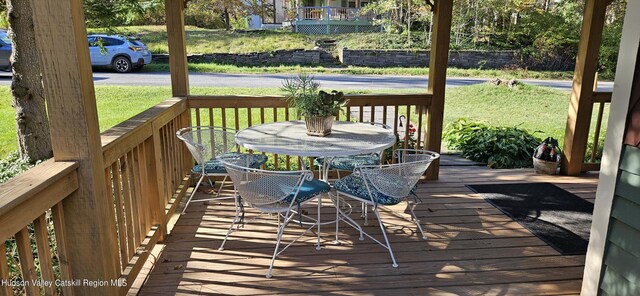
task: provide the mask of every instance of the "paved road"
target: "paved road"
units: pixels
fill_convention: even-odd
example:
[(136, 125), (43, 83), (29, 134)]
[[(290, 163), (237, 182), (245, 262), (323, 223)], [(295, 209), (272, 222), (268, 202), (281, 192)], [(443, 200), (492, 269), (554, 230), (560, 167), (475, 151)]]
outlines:
[[(406, 89), (410, 88), (423, 89), (427, 87), (427, 78), (423, 76), (404, 76), (370, 75), (318, 74), (314, 76), (324, 89)], [(281, 87), (283, 79), (291, 77), (291, 74), (227, 74), (191, 73), (190, 78), (190, 86), (209, 87)], [(146, 72), (140, 73), (120, 74), (105, 72), (95, 72), (94, 77), (95, 85), (166, 86), (170, 86), (170, 78), (167, 72), (150, 73)], [(571, 80), (520, 80), (525, 83), (567, 90), (571, 89)], [(454, 87), (482, 83), (488, 80), (483, 78), (464, 78), (452, 77), (447, 80), (447, 87)], [(613, 87), (613, 82), (600, 82), (599, 91), (611, 91)], [(0, 77), (0, 85), (10, 85), (11, 77), (6, 75)]]

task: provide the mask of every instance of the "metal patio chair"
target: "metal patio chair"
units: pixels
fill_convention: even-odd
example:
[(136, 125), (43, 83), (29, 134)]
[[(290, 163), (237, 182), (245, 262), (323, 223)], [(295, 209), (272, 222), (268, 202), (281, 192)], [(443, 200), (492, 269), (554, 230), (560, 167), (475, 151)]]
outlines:
[[(416, 185), (433, 160), (439, 158), (439, 154), (431, 151), (410, 149), (397, 149), (398, 163), (385, 165), (357, 166), (353, 174), (340, 179), (335, 182), (335, 186), (337, 195), (336, 202), (340, 202), (340, 194), (372, 206), (381, 228), (385, 243), (374, 238), (365, 232), (364, 234), (388, 250), (393, 263), (393, 267), (398, 267), (378, 210), (378, 206), (388, 206), (395, 205), (403, 201), (407, 202), (412, 218), (421, 234), (423, 239), (427, 239), (414, 211), (415, 205), (420, 204), (416, 197), (413, 203), (408, 199)], [(336, 222), (336, 239), (337, 241), (338, 226)], [(352, 224), (347, 220), (343, 220), (347, 223)], [(350, 225), (357, 228), (357, 225)]]
[[(196, 164), (191, 170), (191, 176), (200, 175), (195, 187), (190, 195), (182, 212), (184, 214), (189, 204), (193, 202), (201, 202), (214, 200), (231, 199), (235, 197), (220, 197), (220, 192), (224, 185), (228, 175), (221, 161), (226, 158), (240, 158), (246, 161), (250, 167), (256, 168), (262, 166), (267, 160), (267, 156), (260, 154), (254, 154), (240, 153), (240, 147), (236, 144), (235, 139), (236, 130), (222, 127), (204, 126), (196, 126), (179, 129), (176, 134), (178, 138), (184, 142), (195, 160)], [(219, 176), (224, 177), (215, 198), (192, 200), (195, 194), (205, 177), (214, 177)]]
[[(227, 158), (222, 161), (236, 189), (237, 199), (236, 215), (219, 249), (224, 251), (224, 245), (233, 231), (240, 229), (241, 224), (244, 224), (241, 210), (243, 203), (263, 213), (278, 214), (278, 226), (276, 244), (266, 277), (270, 278), (276, 257), (315, 226), (319, 227), (320, 215), (319, 202), (318, 206), (318, 215), (317, 219), (310, 218), (302, 213), (301, 206), (323, 193), (329, 192), (330, 187), (327, 183), (313, 178), (313, 174), (310, 170), (288, 171), (270, 171), (246, 167), (246, 160), (238, 158)], [(312, 219), (313, 223), (304, 223), (309, 226), (303, 233), (281, 249), (280, 248), (281, 241), (285, 227), (297, 216), (301, 226), (303, 225), (302, 218)], [(317, 249), (320, 245), (320, 232), (318, 228), (318, 244)], [(281, 224), (281, 216), (285, 218)]]
[[(373, 153), (356, 155), (335, 157), (330, 159), (329, 166), (328, 168), (324, 168), (326, 160), (325, 157), (319, 157), (314, 160), (314, 162), (319, 168), (319, 176), (327, 181), (329, 176), (324, 176), (325, 172), (327, 175), (330, 170), (335, 170), (338, 180), (340, 177), (340, 171), (344, 171), (353, 172), (357, 166), (370, 165), (378, 165), (382, 163), (384, 151), (380, 153)], [(366, 204), (362, 202), (361, 207), (361, 217), (365, 218), (365, 225), (367, 225), (366, 221), (368, 208)], [(373, 122), (365, 122), (369, 124), (379, 126), (390, 131), (393, 128), (383, 123)]]
[[(328, 170), (335, 170), (337, 174), (338, 178), (340, 178), (340, 171), (353, 171), (356, 166), (367, 165), (376, 165), (381, 163), (382, 159), (381, 153), (368, 153), (370, 154), (365, 154), (345, 156), (340, 156), (331, 158), (329, 165)], [(317, 166), (318, 166), (321, 173), (323, 172), (323, 167), (326, 161), (325, 157), (317, 157), (314, 161)], [(365, 122), (372, 125), (380, 126), (385, 129), (390, 130), (393, 128), (385, 124), (374, 122)], [(322, 174), (319, 176), (322, 178)]]

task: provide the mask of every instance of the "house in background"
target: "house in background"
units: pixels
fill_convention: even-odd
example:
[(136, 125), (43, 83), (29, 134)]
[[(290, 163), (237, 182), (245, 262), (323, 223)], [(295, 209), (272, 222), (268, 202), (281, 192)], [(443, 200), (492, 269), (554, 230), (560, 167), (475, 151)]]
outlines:
[(250, 26), (255, 29), (269, 29), (285, 27), (291, 27), (297, 32), (309, 34), (335, 34), (361, 32), (373, 32), (381, 30), (381, 26), (375, 23), (377, 16), (372, 13), (367, 13), (361, 14), (359, 10), (373, 0), (264, 0), (263, 5), (268, 8), (263, 11), (272, 11), (267, 15), (257, 16), (255, 15), (251, 17)]
[(286, 14), (292, 19), (292, 25), (296, 32), (311, 34), (335, 34), (361, 32), (373, 32), (381, 30), (381, 26), (375, 23), (376, 16), (372, 13), (367, 13), (361, 14), (360, 9), (368, 4), (370, 0), (299, 0), (297, 6), (289, 6), (291, 11)]

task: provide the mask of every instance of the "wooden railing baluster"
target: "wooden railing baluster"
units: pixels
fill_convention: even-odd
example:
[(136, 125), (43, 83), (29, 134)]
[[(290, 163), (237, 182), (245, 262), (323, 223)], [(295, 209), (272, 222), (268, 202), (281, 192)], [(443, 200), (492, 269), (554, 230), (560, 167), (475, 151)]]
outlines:
[(130, 210), (132, 213), (132, 221), (134, 232), (134, 237), (132, 241), (135, 250), (139, 247), (139, 243), (142, 230), (140, 224), (140, 216), (138, 202), (139, 202), (137, 185), (135, 181), (137, 179), (137, 175), (135, 171), (134, 148), (131, 151), (127, 152), (127, 166), (126, 170), (127, 174), (127, 182), (129, 186), (130, 200)]
[[(74, 279), (69, 262), (71, 258), (69, 257), (66, 237), (66, 231), (64, 227), (65, 220), (62, 203), (59, 203), (51, 209), (53, 223), (54, 225), (57, 250), (58, 263), (60, 271), (60, 279), (63, 281), (70, 282)], [(65, 296), (75, 294), (71, 285), (61, 287)]]
[(409, 147), (408, 144), (410, 137), (410, 133), (411, 113), (411, 107), (412, 106), (408, 105), (406, 107), (406, 119), (404, 129), (405, 127), (405, 133), (404, 135), (405, 139), (404, 141), (403, 148), (406, 149)]
[(223, 107), (222, 109), (221, 107), (221, 118), (222, 124), (220, 125), (224, 128), (228, 127), (227, 126), (226, 110), (227, 109)]
[(171, 136), (173, 148), (171, 152), (174, 157), (175, 164), (174, 168), (175, 172), (175, 179), (174, 184), (173, 191), (175, 191), (181, 182), (181, 181), (184, 176), (182, 168), (183, 162), (182, 158), (183, 154), (181, 152), (184, 144), (177, 138), (176, 133), (179, 128), (177, 117), (171, 120)]
[[(9, 266), (6, 254), (7, 254), (5, 245), (4, 241), (0, 241), (0, 281), (4, 281), (9, 282), (11, 279), (9, 271)], [(0, 295), (12, 295), (13, 293), (11, 285), (0, 285)]]
[(201, 119), (200, 108), (196, 108), (195, 110), (196, 122), (196, 126), (201, 126)]
[[(398, 131), (399, 111), (399, 107), (398, 105), (394, 105), (394, 119), (393, 130), (395, 135), (398, 135)], [(397, 148), (395, 144), (392, 148), (392, 160), (391, 158), (392, 163), (395, 163), (396, 161), (396, 152), (395, 154), (396, 148)]]
[[(22, 275), (22, 280), (29, 282), (34, 282), (37, 278), (34, 259), (31, 247), (31, 244), (28, 231), (28, 227), (25, 227), (17, 233), (15, 235), (16, 246), (18, 251), (20, 264)], [(41, 295), (38, 286), (34, 285), (23, 285), (27, 296), (34, 296)]]
[[(41, 279), (46, 282), (54, 283), (55, 279), (52, 262), (52, 257), (50, 249), (50, 243), (47, 226), (48, 224), (46, 220), (46, 213), (44, 213), (34, 221), (34, 233), (40, 269)], [(43, 285), (45, 295), (54, 295), (55, 293), (56, 286), (52, 284), (53, 285)]]
[(143, 206), (142, 199), (143, 194), (141, 185), (142, 175), (140, 171), (140, 167), (139, 146), (136, 146), (131, 153), (132, 155), (132, 161), (131, 165), (132, 169), (132, 179), (131, 181), (133, 185), (135, 196), (134, 200), (135, 216), (137, 217), (136, 222), (138, 226), (138, 236), (136, 242), (141, 242), (144, 238), (146, 236), (145, 213)]
[(593, 141), (593, 147), (590, 159), (590, 162), (595, 162), (599, 143), (600, 132), (601, 130), (605, 103), (603, 102), (599, 103), (597, 119), (595, 129)]
[(151, 189), (148, 182), (147, 160), (147, 156), (146, 152), (147, 150), (145, 146), (147, 145), (144, 140), (138, 147), (139, 161), (138, 165), (138, 169), (140, 172), (139, 182), (142, 193), (141, 198), (142, 209), (144, 214), (143, 216), (144, 220), (144, 230), (150, 229), (153, 225), (152, 224), (151, 211), (154, 210), (152, 206), (151, 208), (152, 202), (150, 199), (150, 195)]
[(383, 118), (382, 119), (382, 123), (386, 125), (387, 123), (387, 105), (384, 105), (382, 109), (382, 114)]
[(376, 110), (376, 106), (371, 106), (370, 109), (371, 111), (370, 118), (369, 122), (375, 122), (375, 116)]
[(238, 108), (234, 108), (234, 123), (235, 123), (234, 127), (236, 130), (240, 130), (239, 119), (239, 110)]
[(422, 133), (424, 121), (423, 118), (423, 107), (424, 106), (421, 105), (417, 106), (418, 120), (418, 124), (416, 132), (417, 137), (416, 148), (417, 149), (422, 149), (423, 145), (422, 144)]
[[(121, 263), (121, 271), (126, 266), (129, 259), (126, 234), (127, 232), (126, 224), (124, 216), (123, 207), (124, 207), (123, 203), (122, 192), (120, 184), (121, 182), (117, 162), (111, 166), (113, 187), (114, 187), (116, 221), (117, 225), (119, 240)], [(107, 183), (108, 187), (111, 183)]]
[(131, 260), (135, 252), (134, 238), (136, 237), (135, 232), (134, 221), (132, 209), (132, 205), (130, 189), (128, 183), (129, 178), (128, 161), (126, 154), (120, 159), (119, 164), (119, 169), (121, 173), (123, 191), (124, 211), (126, 219), (127, 241), (128, 254), (127, 261)]

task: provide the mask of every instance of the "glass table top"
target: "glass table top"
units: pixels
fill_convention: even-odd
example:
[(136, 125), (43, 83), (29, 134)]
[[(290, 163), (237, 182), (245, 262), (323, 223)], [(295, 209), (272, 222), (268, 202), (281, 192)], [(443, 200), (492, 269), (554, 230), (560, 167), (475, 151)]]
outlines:
[(236, 142), (243, 147), (257, 151), (278, 154), (297, 156), (310, 156), (317, 157), (344, 156), (379, 152), (393, 145), (397, 141), (391, 128), (386, 129), (379, 125), (339, 121), (334, 122), (331, 134), (324, 137), (310, 136), (306, 134), (305, 121), (286, 121), (253, 126), (236, 133)]

